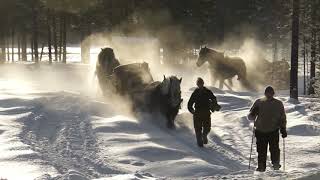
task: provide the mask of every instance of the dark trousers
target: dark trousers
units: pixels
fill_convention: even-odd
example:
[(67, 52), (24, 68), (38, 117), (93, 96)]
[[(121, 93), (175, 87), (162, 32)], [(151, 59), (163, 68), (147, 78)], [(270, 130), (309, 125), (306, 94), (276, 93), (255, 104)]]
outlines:
[(279, 164), (280, 160), (280, 156), (279, 139), (279, 130), (273, 131), (274, 132), (269, 132), (267, 133), (256, 130), (255, 132), (256, 140), (257, 138), (256, 145), (257, 143), (258, 161), (258, 168), (263, 169), (267, 168), (266, 167), (267, 152), (268, 144), (269, 146), (269, 152), (270, 150), (272, 164)]
[(207, 136), (209, 133), (211, 129), (211, 116), (210, 118), (211, 113), (209, 112), (196, 112), (193, 117), (194, 121), (194, 126), (197, 142), (200, 145), (204, 144), (203, 143), (203, 136)]

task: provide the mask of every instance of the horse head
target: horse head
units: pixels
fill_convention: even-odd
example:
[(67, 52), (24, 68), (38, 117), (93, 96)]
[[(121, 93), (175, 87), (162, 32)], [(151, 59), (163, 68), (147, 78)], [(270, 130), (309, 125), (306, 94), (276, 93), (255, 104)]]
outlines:
[(224, 53), (222, 51), (222, 53), (206, 47), (204, 47), (200, 49), (199, 56), (196, 64), (197, 64), (198, 67), (202, 66), (204, 63), (208, 61), (210, 63), (212, 63), (212, 60), (219, 60), (224, 57)]
[(200, 50), (198, 59), (196, 63), (197, 66), (199, 67), (203, 65), (208, 59), (207, 58), (209, 52), (209, 48), (205, 47), (202, 47)]
[(100, 54), (99, 52), (98, 58), (97, 67), (101, 67), (104, 71), (105, 74), (111, 74), (113, 70), (116, 66), (120, 65), (118, 60), (115, 57), (115, 56), (114, 52), (112, 48), (106, 47), (107, 48), (102, 48)]
[(161, 83), (161, 94), (168, 97), (169, 106), (170, 106), (174, 108), (179, 107), (182, 101), (181, 96), (181, 86), (182, 78), (179, 79), (175, 76), (171, 76), (167, 78), (164, 75), (164, 78), (162, 82)]

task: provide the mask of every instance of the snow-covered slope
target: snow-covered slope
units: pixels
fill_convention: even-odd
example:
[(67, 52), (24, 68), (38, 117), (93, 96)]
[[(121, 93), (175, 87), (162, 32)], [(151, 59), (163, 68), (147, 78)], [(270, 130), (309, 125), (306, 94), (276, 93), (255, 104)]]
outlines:
[[(121, 105), (123, 101), (105, 100), (92, 96), (90, 92), (95, 91), (89, 83), (80, 78), (75, 78), (73, 83), (66, 81), (58, 88), (49, 82), (60, 82), (66, 75), (71, 77), (80, 74), (84, 77), (88, 76), (86, 67), (70, 71), (73, 67), (69, 67), (69, 74), (64, 73), (55, 79), (43, 77), (41, 82), (33, 79), (10, 78), (5, 76), (0, 79), (0, 178), (17, 179), (162, 179), (230, 179), (240, 179), (261, 178), (268, 179), (295, 178), (315, 179), (319, 178), (320, 160), (320, 141), (319, 137), (320, 105), (319, 99), (301, 98), (299, 104), (292, 104), (285, 93), (278, 97), (284, 102), (288, 116), (288, 128), (289, 136), (286, 140), (286, 172), (275, 172), (271, 171), (261, 174), (255, 174), (253, 170), (248, 170), (249, 157), (252, 134), (252, 126), (246, 117), (252, 101), (261, 95), (255, 93), (223, 91), (211, 87), (224, 109), (219, 112), (212, 114), (212, 130), (209, 136), (209, 144), (204, 148), (199, 148), (196, 144), (193, 129), (192, 117), (187, 111), (185, 104), (176, 119), (177, 130), (167, 129), (163, 120), (146, 114), (141, 114), (137, 117), (128, 112), (125, 106)], [(186, 102), (192, 91), (184, 85), (183, 96)], [(253, 151), (253, 166), (256, 165), (256, 152)], [(39, 71), (28, 70), (32, 75), (37, 76)], [(48, 79), (48, 88), (42, 85)]]

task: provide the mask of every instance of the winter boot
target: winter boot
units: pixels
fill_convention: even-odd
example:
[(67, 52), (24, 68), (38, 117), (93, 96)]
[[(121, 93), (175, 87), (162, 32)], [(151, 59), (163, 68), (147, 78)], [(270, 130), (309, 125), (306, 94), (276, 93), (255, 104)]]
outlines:
[(208, 139), (206, 135), (203, 135), (203, 144), (208, 144)]
[(258, 169), (257, 167), (256, 171), (261, 172), (265, 172), (266, 168), (266, 167), (265, 163), (259, 163), (258, 161)]
[(275, 170), (279, 170), (281, 167), (281, 165), (279, 164), (273, 164), (273, 169)]
[(203, 143), (202, 139), (197, 139), (197, 143), (199, 147), (203, 147)]
[(256, 170), (256, 171), (261, 172), (265, 172), (266, 169), (264, 168), (258, 167)]

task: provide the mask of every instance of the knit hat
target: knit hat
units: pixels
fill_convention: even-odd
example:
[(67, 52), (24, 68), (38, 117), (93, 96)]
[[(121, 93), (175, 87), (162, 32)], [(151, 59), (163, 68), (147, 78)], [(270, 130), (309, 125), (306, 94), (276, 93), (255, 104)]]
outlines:
[(267, 86), (265, 90), (265, 94), (268, 93), (276, 94), (275, 93), (275, 92), (272, 86)]

